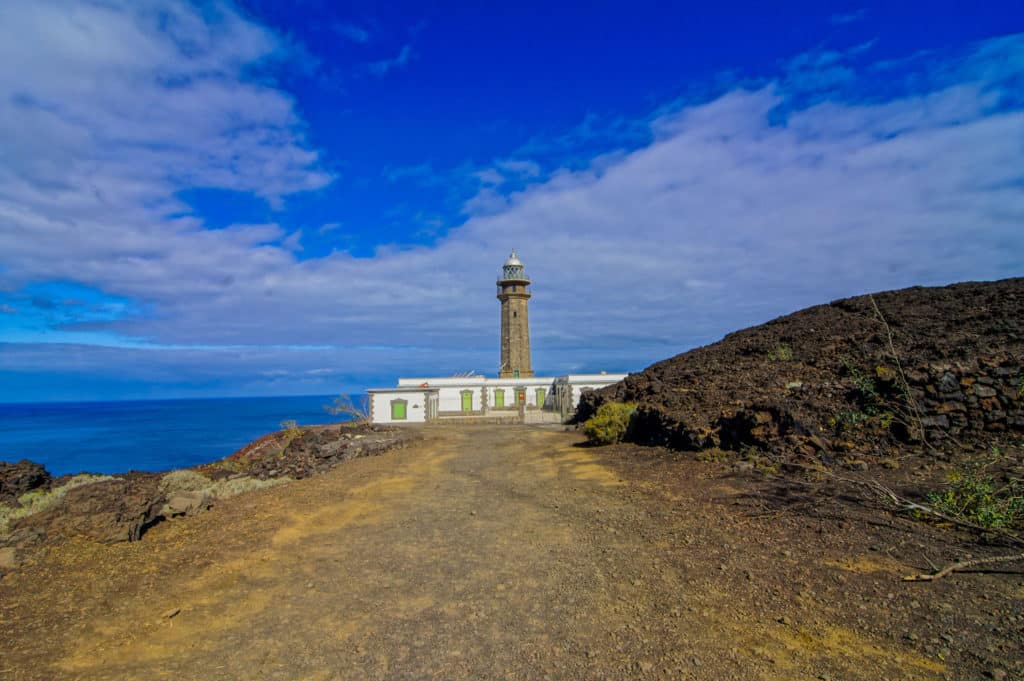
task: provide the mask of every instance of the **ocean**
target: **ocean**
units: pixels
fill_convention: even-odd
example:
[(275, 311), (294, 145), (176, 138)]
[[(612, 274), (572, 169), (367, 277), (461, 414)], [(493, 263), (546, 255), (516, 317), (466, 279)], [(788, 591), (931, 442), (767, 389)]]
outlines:
[(326, 413), (323, 406), (331, 403), (334, 396), (303, 396), (297, 397), (224, 398), (64, 403), (32, 403), (0, 404), (0, 461), (14, 461), (24, 458), (43, 464), (54, 475), (84, 472), (112, 474), (131, 470), (160, 471), (206, 463), (225, 457), (260, 436), (279, 429), (283, 420), (294, 420), (303, 425), (337, 422), (345, 418)]

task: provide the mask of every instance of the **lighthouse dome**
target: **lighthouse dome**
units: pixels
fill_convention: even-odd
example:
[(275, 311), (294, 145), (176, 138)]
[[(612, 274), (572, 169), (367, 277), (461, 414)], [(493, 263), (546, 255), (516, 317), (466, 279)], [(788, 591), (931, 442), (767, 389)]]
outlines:
[(526, 275), (524, 266), (522, 262), (519, 258), (515, 250), (513, 250), (508, 258), (505, 262), (502, 268), (501, 281), (510, 281), (512, 280), (529, 282), (528, 276)]

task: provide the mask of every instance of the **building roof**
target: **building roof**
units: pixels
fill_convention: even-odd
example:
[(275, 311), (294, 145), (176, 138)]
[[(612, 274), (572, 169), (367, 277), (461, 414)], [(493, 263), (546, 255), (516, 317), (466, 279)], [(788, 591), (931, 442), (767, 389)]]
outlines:
[(508, 259), (505, 261), (504, 266), (507, 267), (514, 266), (523, 267), (523, 264), (519, 258), (515, 249), (513, 249)]
[(439, 388), (435, 387), (409, 386), (401, 386), (394, 388), (376, 388), (366, 389), (366, 393), (415, 393), (438, 392)]

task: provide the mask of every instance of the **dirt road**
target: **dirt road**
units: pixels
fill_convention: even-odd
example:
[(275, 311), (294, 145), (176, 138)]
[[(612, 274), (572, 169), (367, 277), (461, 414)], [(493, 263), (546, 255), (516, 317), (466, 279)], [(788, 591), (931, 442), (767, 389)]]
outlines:
[(657, 466), (610, 460), (609, 452), (577, 446), (578, 434), (527, 427), (428, 428), (422, 444), (374, 458), (355, 460), (323, 475), (229, 500), (196, 518), (157, 525), (139, 543), (105, 546), (73, 541), (47, 550), (0, 583), (0, 677), (14, 679), (317, 679), (942, 678), (951, 673), (942, 657), (923, 652), (929, 641), (902, 640), (902, 625), (921, 614), (896, 608), (907, 596), (888, 593), (905, 568), (884, 555), (854, 556), (844, 565), (824, 550), (793, 556), (770, 531), (720, 502), (736, 492), (719, 481), (695, 479), (686, 484), (663, 482)]

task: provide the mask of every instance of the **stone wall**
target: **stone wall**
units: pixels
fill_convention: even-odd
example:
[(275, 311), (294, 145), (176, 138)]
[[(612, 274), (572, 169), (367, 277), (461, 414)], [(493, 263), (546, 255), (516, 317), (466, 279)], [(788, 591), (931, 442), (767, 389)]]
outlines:
[(1020, 359), (1007, 356), (981, 356), (976, 360), (947, 363), (935, 363), (906, 370), (906, 376), (913, 396), (922, 410), (922, 423), (928, 431), (945, 432), (955, 436), (983, 431), (998, 432), (1010, 430), (1024, 431), (1024, 375), (1021, 371)]

